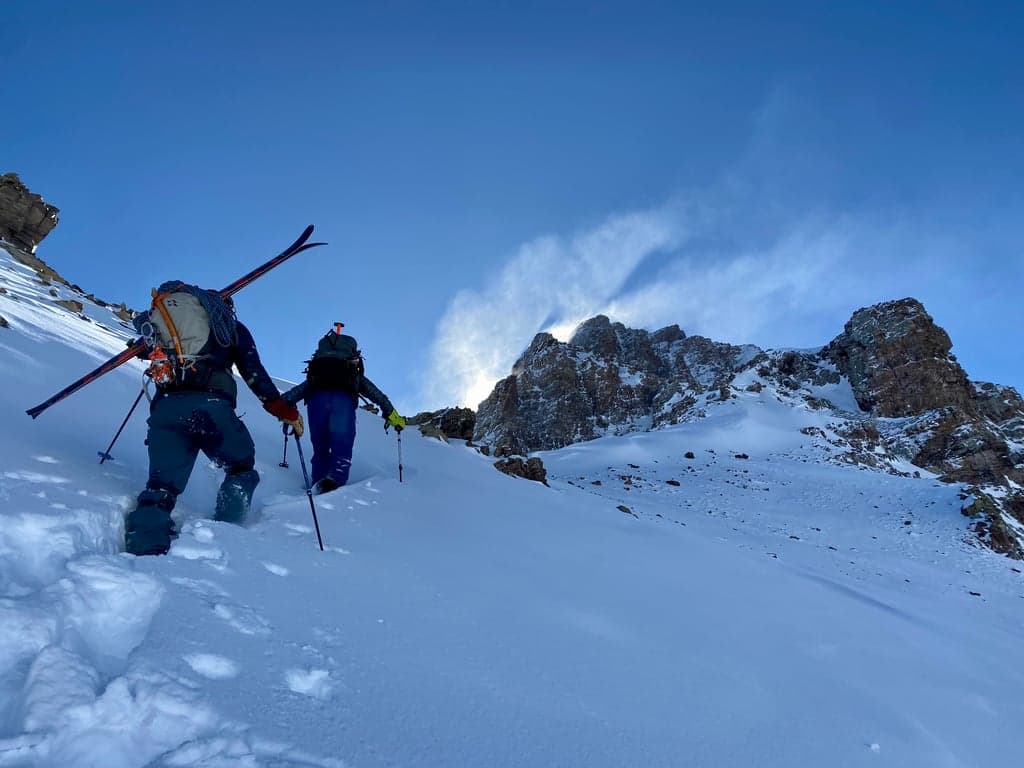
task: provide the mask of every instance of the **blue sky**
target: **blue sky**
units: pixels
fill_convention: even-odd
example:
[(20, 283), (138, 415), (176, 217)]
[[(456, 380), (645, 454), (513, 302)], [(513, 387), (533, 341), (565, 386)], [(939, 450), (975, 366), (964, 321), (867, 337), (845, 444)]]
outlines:
[(12, 171), (62, 209), (61, 223), (39, 252), (71, 279), (105, 298), (143, 305), (150, 288), (171, 276), (219, 287), (281, 249), (309, 222), (331, 246), (302, 255), (237, 296), (272, 373), (296, 379), (319, 334), (341, 319), (365, 349), (369, 376), (406, 411), (474, 400), (502, 375), (538, 329), (565, 329), (597, 311), (650, 329), (671, 323), (718, 340), (802, 348), (829, 342), (857, 307), (912, 294), (953, 338), (954, 350), (972, 378), (1024, 387), (1024, 315), (1017, 297), (1024, 282), (1024, 53), (1024, 12), (1014, 3), (602, 3), (60, 2), (4, 3), (0, 36), (4, 119), (0, 120), (0, 171)]

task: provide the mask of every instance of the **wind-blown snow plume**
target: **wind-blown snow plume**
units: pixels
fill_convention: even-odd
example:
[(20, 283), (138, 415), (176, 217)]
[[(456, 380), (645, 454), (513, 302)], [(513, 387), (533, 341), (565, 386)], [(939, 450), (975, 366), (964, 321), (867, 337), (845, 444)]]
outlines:
[(474, 406), (487, 395), (495, 380), (504, 374), (533, 333), (546, 327), (565, 331), (606, 306), (638, 266), (651, 255), (676, 247), (685, 233), (684, 218), (670, 206), (661, 209), (613, 216), (596, 228), (567, 240), (549, 235), (525, 244), (485, 289), (478, 291), (462, 290), (452, 300), (437, 329), (427, 402), (465, 402)]
[(832, 284), (828, 277), (842, 272), (842, 263), (848, 255), (852, 233), (840, 222), (819, 226), (808, 224), (761, 248), (745, 248), (736, 253), (713, 258), (694, 256), (675, 259), (652, 281), (611, 301), (603, 311), (612, 318), (634, 327), (653, 328), (674, 322), (683, 322), (687, 332), (711, 335), (718, 339), (739, 342), (755, 341), (764, 327), (785, 329), (794, 316), (803, 319), (817, 311), (842, 304), (837, 294), (851, 289), (848, 279), (840, 285)]

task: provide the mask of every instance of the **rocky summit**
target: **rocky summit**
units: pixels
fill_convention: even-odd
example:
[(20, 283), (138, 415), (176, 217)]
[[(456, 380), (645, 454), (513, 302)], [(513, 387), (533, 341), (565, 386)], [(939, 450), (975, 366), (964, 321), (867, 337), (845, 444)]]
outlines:
[(516, 454), (539, 450), (548, 450), (606, 435), (648, 429), (685, 420), (702, 393), (727, 387), (733, 376), (763, 352), (757, 347), (720, 344), (699, 336), (688, 337), (676, 324), (652, 333), (628, 328), (600, 314), (580, 325), (569, 342), (560, 342), (548, 333), (539, 333), (515, 364), (511, 375), (498, 382), (490, 396), (479, 405), (473, 441)]
[[(600, 314), (581, 324), (567, 343), (539, 332), (506, 376), (479, 406), (472, 440), (494, 455), (524, 455), (609, 435), (648, 430), (697, 419), (742, 393), (774, 398), (801, 408), (825, 409), (833, 418), (829, 430), (809, 430), (808, 439), (819, 441), (832, 460), (900, 474), (928, 472), (947, 482), (963, 484), (964, 514), (975, 519), (973, 529), (983, 543), (1014, 558), (1024, 559), (1024, 402), (1014, 388), (971, 380), (953, 355), (951, 339), (916, 299), (906, 298), (856, 310), (839, 335), (818, 350), (764, 350), (752, 345), (732, 345), (686, 334), (677, 324), (653, 332), (629, 328)], [(827, 399), (836, 392), (848, 392), (844, 403)]]
[(32, 252), (39, 243), (57, 225), (59, 209), (45, 202), (39, 195), (32, 193), (15, 173), (5, 173), (0, 176), (0, 238), (19, 248)]

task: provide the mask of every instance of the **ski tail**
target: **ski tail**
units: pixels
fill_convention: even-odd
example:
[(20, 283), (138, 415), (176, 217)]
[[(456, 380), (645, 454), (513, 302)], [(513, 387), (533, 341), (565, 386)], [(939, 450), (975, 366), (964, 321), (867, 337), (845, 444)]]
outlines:
[(26, 413), (34, 419), (38, 417), (41, 413), (103, 375), (113, 370), (137, 356), (144, 348), (143, 340), (139, 339), (123, 352), (107, 361), (95, 369), (33, 408), (27, 410)]

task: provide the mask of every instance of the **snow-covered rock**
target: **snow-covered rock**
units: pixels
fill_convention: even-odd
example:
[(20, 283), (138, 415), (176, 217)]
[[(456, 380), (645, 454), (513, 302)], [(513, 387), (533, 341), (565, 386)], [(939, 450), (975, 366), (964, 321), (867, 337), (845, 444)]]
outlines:
[(857, 310), (841, 334), (823, 348), (811, 350), (769, 350), (721, 343), (686, 334), (676, 325), (653, 332), (628, 328), (601, 315), (582, 323), (566, 344), (545, 333), (539, 334), (479, 409), (473, 439), (493, 451), (519, 454), (559, 448), (605, 435), (620, 435), (703, 419), (741, 391), (759, 393), (799, 408), (823, 409), (832, 416), (831, 436), (821, 438), (838, 451), (836, 459), (900, 474), (923, 473), (970, 486), (972, 495), (986, 495), (985, 514), (974, 526), (981, 540), (998, 552), (1024, 559), (1024, 539), (1016, 532), (1024, 526), (1024, 400), (1013, 388), (972, 382), (951, 353), (951, 340), (915, 299), (904, 299)]

